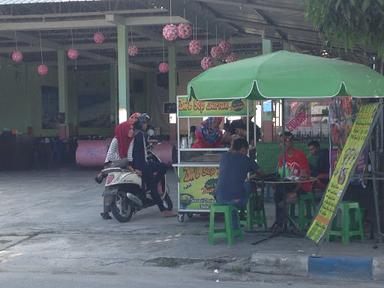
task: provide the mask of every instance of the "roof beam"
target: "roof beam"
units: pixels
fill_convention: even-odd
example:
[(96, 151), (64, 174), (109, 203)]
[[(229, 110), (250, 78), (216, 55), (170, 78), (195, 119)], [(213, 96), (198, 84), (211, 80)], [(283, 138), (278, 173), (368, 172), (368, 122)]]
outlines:
[[(121, 16), (108, 14), (105, 19), (97, 19), (77, 20), (55, 21), (43, 21), (21, 22), (17, 22), (1, 23), (0, 27), (0, 31), (20, 31), (43, 30), (54, 30), (77, 29), (87, 28), (104, 27), (115, 27), (115, 19), (125, 19), (123, 24), (130, 26), (162, 25), (167, 24), (170, 22), (169, 16), (153, 16), (131, 17), (126, 18)], [(178, 16), (172, 17), (172, 22), (177, 23), (183, 23), (190, 22), (182, 17)]]
[[(21, 20), (29, 19), (33, 19), (64, 18), (86, 17), (97, 16), (104, 16), (106, 12), (102, 11), (98, 12), (85, 12), (63, 13), (50, 13), (44, 14), (22, 15), (0, 15), (0, 20), (4, 20), (23, 19)], [(143, 14), (160, 14), (165, 13), (169, 10), (165, 9), (153, 8), (154, 9), (148, 8), (150, 9), (134, 9), (130, 10), (112, 11), (107, 11), (107, 13), (114, 14), (134, 15)]]
[(265, 11), (278, 12), (286, 13), (287, 11), (294, 12), (298, 12), (304, 14), (304, 8), (300, 9), (300, 5), (298, 8), (286, 6), (282, 7), (267, 5), (263, 4), (247, 3), (234, 1), (224, 0), (194, 0), (198, 2), (202, 2), (210, 4), (225, 5), (230, 6), (241, 7), (244, 9), (261, 9)]
[[(120, 15), (110, 14), (106, 14), (104, 19), (108, 22), (111, 22), (116, 24), (120, 24), (130, 26), (142, 26), (159, 25), (163, 25), (170, 24), (171, 20), (169, 16), (157, 16), (129, 17), (125, 17)], [(170, 17), (172, 18), (172, 23), (189, 23), (189, 21), (179, 16), (174, 16)]]

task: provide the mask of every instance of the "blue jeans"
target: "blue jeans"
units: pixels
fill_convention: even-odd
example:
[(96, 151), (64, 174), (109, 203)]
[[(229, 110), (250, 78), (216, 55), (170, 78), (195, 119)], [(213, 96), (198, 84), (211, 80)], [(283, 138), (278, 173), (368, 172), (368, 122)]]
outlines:
[[(233, 205), (239, 209), (243, 209), (247, 205), (252, 189), (251, 183), (247, 181), (244, 184), (244, 189), (245, 193), (240, 199), (224, 200), (218, 200), (217, 203), (220, 204), (226, 204)], [(238, 218), (236, 213), (235, 210), (232, 214), (232, 220), (233, 228), (237, 229), (239, 226), (239, 224), (237, 220)]]

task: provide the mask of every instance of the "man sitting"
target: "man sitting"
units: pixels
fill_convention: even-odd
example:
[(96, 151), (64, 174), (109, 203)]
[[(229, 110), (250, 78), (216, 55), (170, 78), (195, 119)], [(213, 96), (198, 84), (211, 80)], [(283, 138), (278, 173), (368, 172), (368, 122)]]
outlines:
[[(298, 177), (302, 179), (308, 178), (310, 175), (310, 170), (306, 154), (293, 146), (293, 134), (285, 131), (281, 138), (285, 145), (285, 156), (280, 154), (278, 162), (278, 171), (281, 178)], [(305, 183), (285, 185), (277, 185), (274, 197), (276, 208), (276, 221), (271, 230), (276, 233), (280, 232), (282, 230), (286, 211), (284, 211), (285, 207), (285, 196), (289, 202), (295, 201), (300, 194), (312, 191), (312, 185), (309, 181)]]
[(311, 176), (317, 178), (317, 181), (315, 183), (316, 188), (323, 190), (325, 189), (329, 181), (329, 171), (330, 167), (329, 160), (329, 149), (320, 149), (320, 144), (316, 141), (312, 141), (308, 143), (309, 151), (313, 160), (310, 164)]
[[(255, 172), (258, 174), (262, 174), (259, 167), (255, 161), (253, 161), (247, 156), (249, 147), (248, 142), (242, 138), (238, 138), (233, 140), (232, 146), (229, 152), (223, 154), (220, 162), (219, 177), (215, 193), (215, 197), (218, 204), (231, 204), (236, 206), (239, 208), (243, 208), (248, 201), (250, 195), (251, 189), (250, 183), (245, 181), (249, 172)], [(233, 220), (237, 219), (235, 214)], [(235, 222), (234, 226), (239, 225)]]

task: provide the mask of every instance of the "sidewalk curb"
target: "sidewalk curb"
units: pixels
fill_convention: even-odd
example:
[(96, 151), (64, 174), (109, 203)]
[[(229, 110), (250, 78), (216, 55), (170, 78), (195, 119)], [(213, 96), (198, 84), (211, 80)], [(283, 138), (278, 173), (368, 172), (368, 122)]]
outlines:
[(254, 253), (251, 258), (250, 269), (251, 272), (268, 274), (300, 276), (309, 276), (315, 278), (353, 279), (364, 280), (384, 280), (384, 257), (365, 257), (343, 256), (314, 256), (289, 254), (265, 253)]

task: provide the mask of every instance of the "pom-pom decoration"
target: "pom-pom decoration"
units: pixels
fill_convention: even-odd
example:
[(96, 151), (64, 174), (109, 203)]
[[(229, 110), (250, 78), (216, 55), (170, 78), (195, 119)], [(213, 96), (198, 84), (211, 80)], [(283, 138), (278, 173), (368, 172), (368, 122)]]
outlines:
[(219, 46), (215, 46), (211, 48), (210, 55), (215, 59), (219, 59), (223, 57), (223, 53), (222, 49)]
[(218, 45), (221, 49), (224, 55), (228, 55), (231, 51), (231, 44), (227, 41), (223, 40), (221, 41), (220, 41)]
[(201, 54), (200, 53), (202, 49), (202, 44), (200, 40), (193, 40), (191, 41), (190, 42), (188, 48), (190, 54), (195, 55)]
[(71, 48), (67, 51), (67, 54), (68, 58), (72, 60), (76, 60), (79, 56), (79, 54), (78, 50)]
[(238, 58), (235, 54), (231, 53), (230, 55), (226, 57), (225, 62), (228, 63), (234, 62), (238, 60)]
[(133, 57), (137, 55), (138, 55), (139, 51), (138, 47), (134, 45), (130, 45), (128, 48), (128, 52), (129, 56)]
[(168, 41), (173, 41), (177, 39), (178, 35), (178, 29), (176, 25), (172, 24), (168, 24), (163, 27), (163, 37)]
[(178, 37), (182, 39), (186, 39), (191, 37), (192, 33), (192, 25), (188, 23), (181, 23), (177, 26), (178, 32)]
[(169, 69), (169, 67), (168, 63), (164, 62), (163, 62), (159, 64), (159, 72), (162, 73), (168, 73)]
[(48, 74), (48, 67), (44, 64), (40, 64), (42, 65), (39, 65), (37, 70), (39, 75), (44, 76)]
[(23, 58), (23, 55), (21, 51), (17, 50), (16, 50), (12, 52), (11, 57), (12, 61), (16, 62), (14, 63), (18, 63), (22, 62)]
[(204, 57), (201, 61), (201, 66), (203, 70), (206, 70), (213, 66), (213, 61), (211, 57)]
[(94, 32), (93, 39), (96, 44), (101, 44), (105, 41), (105, 37), (103, 33), (101, 32), (96, 32), (95, 34)]

